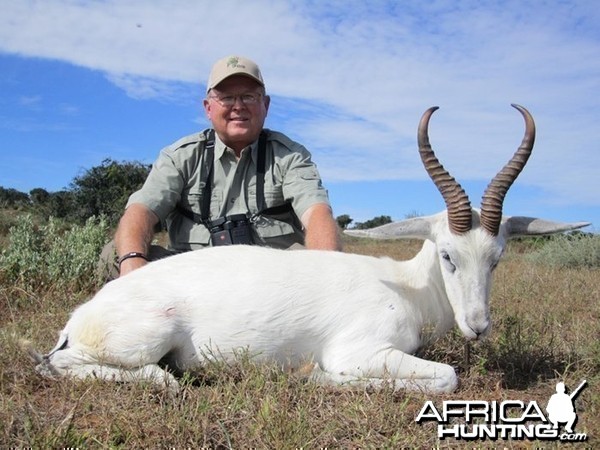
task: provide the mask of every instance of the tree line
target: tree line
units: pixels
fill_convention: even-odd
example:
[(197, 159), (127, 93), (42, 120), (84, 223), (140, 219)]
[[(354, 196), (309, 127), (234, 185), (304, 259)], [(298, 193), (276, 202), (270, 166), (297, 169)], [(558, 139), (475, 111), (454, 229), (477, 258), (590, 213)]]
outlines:
[[(140, 188), (143, 184), (150, 171), (151, 166), (137, 161), (129, 162), (120, 162), (109, 159), (105, 159), (101, 164), (85, 171), (80, 175), (75, 177), (67, 189), (54, 192), (50, 192), (43, 188), (36, 188), (27, 193), (21, 192), (15, 189), (0, 186), (0, 208), (33, 209), (36, 214), (45, 218), (53, 217), (63, 219), (69, 222), (82, 225), (92, 216), (104, 216), (111, 226), (115, 226), (123, 212), (129, 195)], [(353, 223), (353, 229), (364, 229), (371, 228), (391, 222), (391, 217), (383, 215), (366, 221)], [(348, 214), (337, 216), (337, 222), (341, 229), (347, 229), (354, 221)]]
[(91, 168), (73, 179), (68, 188), (54, 192), (50, 192), (43, 188), (34, 188), (27, 194), (12, 188), (0, 187), (0, 208), (29, 209), (33, 210), (35, 214), (46, 218), (50, 217), (59, 218), (77, 224), (84, 224), (89, 217), (96, 216), (104, 216), (111, 225), (115, 225), (122, 214), (129, 195), (140, 188), (144, 182), (152, 166), (138, 162), (118, 162), (111, 159), (106, 159), (99, 165)]

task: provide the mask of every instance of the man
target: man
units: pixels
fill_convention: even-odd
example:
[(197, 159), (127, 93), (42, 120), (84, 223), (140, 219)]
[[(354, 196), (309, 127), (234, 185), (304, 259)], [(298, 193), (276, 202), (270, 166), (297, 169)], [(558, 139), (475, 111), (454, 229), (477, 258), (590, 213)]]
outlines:
[[(209, 76), (204, 108), (214, 133), (209, 130), (186, 137), (162, 150), (142, 188), (131, 196), (115, 235), (114, 245), (118, 259), (118, 275), (122, 276), (156, 259), (176, 253), (220, 244), (219, 239), (236, 244), (236, 233), (242, 233), (241, 244), (250, 240), (255, 244), (285, 249), (300, 244), (309, 249), (339, 250), (341, 246), (336, 222), (333, 217), (327, 194), (309, 152), (302, 146), (280, 133), (263, 129), (270, 102), (260, 70), (254, 62), (243, 57), (231, 56), (216, 62)], [(170, 240), (170, 250), (150, 245), (156, 230), (166, 226)]]

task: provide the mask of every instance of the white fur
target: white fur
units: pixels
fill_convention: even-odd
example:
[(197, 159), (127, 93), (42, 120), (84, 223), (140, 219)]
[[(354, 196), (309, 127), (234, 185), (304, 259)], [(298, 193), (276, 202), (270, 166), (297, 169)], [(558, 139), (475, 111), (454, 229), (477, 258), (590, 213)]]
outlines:
[[(317, 364), (312, 378), (326, 384), (377, 385), (389, 380), (397, 388), (419, 389), (437, 392), (449, 392), (457, 388), (457, 376), (451, 366), (421, 359), (411, 355), (427, 340), (443, 335), (457, 323), (467, 339), (476, 339), (489, 331), (490, 321), (488, 303), (492, 271), (500, 257), (511, 228), (505, 224), (499, 237), (493, 238), (477, 226), (465, 235), (457, 236), (449, 233), (445, 213), (391, 224), (363, 233), (379, 238), (417, 237), (425, 240), (423, 248), (411, 261), (398, 261), (351, 254), (310, 250), (286, 251), (246, 246), (219, 247), (182, 254), (152, 263), (106, 285), (90, 300), (75, 310), (63, 331), (56, 346), (48, 355), (38, 358), (38, 372), (48, 376), (96, 377), (126, 381), (142, 379), (177, 389), (177, 379), (156, 364), (167, 355), (170, 366), (180, 371), (200, 366), (208, 358), (232, 358), (239, 349), (246, 349), (258, 360), (273, 360), (285, 367), (295, 367), (310, 359)], [(560, 231), (583, 225), (562, 225)], [(478, 222), (478, 212), (474, 210), (474, 220)], [(544, 232), (559, 231), (556, 227)]]

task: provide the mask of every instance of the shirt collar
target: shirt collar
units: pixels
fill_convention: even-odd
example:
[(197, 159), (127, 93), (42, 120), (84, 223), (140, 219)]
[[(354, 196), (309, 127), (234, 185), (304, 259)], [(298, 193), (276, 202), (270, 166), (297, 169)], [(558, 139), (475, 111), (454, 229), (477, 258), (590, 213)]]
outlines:
[[(218, 135), (215, 132), (215, 158), (218, 160), (222, 158), (225, 153), (228, 149), (234, 154), (233, 150), (228, 148), (220, 139)], [(247, 147), (242, 150), (242, 154), (250, 150), (251, 156), (254, 162), (256, 163), (256, 157), (258, 146), (258, 139), (253, 142)]]

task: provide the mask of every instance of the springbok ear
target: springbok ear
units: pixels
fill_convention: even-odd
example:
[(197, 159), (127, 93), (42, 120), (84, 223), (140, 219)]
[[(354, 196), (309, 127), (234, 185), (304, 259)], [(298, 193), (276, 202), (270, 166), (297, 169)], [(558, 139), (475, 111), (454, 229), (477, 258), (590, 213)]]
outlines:
[(521, 236), (529, 236), (544, 235), (556, 233), (578, 229), (590, 225), (590, 222), (580, 222), (570, 223), (554, 222), (536, 218), (515, 216), (513, 217), (505, 218), (503, 225), (509, 238)]
[(344, 230), (344, 233), (351, 236), (373, 238), (383, 240), (406, 238), (423, 239), (428, 239), (431, 234), (432, 220), (427, 217), (419, 217), (383, 225), (375, 228), (363, 230)]

